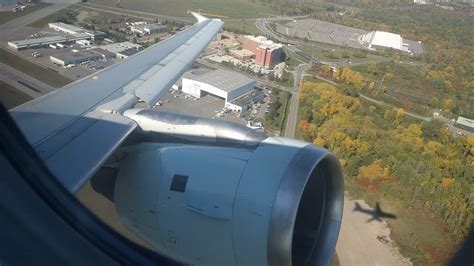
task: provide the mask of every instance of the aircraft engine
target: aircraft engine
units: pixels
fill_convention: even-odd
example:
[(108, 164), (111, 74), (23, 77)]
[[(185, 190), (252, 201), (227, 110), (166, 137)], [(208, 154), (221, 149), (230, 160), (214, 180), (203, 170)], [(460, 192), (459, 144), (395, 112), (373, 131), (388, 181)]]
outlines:
[(304, 142), (271, 136), (254, 146), (231, 147), (189, 144), (173, 144), (144, 142), (124, 148), (125, 156), (121, 164), (115, 183), (114, 201), (119, 218), (129, 229), (137, 234), (159, 252), (188, 264), (201, 265), (327, 265), (330, 261), (335, 248), (341, 222), (343, 205), (343, 176), (338, 160), (326, 150)]

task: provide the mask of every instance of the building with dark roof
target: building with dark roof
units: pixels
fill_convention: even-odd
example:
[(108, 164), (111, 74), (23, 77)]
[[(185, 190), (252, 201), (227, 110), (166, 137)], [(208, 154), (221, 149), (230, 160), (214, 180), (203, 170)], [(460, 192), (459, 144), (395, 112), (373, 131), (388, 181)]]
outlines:
[(93, 61), (98, 60), (103, 58), (103, 55), (99, 53), (92, 50), (82, 50), (84, 51), (74, 52), (70, 52), (62, 54), (55, 55), (50, 56), (50, 58), (51, 62), (64, 66), (80, 64), (80, 63), (88, 61)]

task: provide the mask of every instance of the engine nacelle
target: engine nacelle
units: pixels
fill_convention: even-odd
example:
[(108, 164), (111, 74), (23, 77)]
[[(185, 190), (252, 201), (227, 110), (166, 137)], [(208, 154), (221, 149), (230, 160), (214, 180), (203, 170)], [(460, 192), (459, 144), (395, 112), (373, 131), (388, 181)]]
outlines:
[(327, 151), (303, 142), (282, 138), (267, 138), (255, 147), (229, 147), (152, 143), (141, 143), (127, 148), (125, 158), (121, 164), (115, 185), (115, 206), (121, 221), (131, 230), (140, 236), (159, 252), (186, 263), (198, 265), (324, 265), (329, 263), (335, 248), (341, 222), (343, 205), (343, 175), (337, 159)]

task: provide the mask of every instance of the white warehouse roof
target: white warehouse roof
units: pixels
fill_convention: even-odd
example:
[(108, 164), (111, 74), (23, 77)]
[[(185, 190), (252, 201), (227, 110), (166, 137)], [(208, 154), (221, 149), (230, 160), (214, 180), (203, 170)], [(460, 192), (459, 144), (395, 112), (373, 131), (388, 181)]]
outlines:
[(188, 72), (183, 75), (183, 77), (211, 85), (222, 90), (222, 91), (229, 92), (240, 88), (251, 83), (254, 83), (255, 81), (243, 75), (237, 73), (224, 70), (217, 70), (204, 73), (195, 71)]
[(119, 53), (129, 49), (132, 48), (139, 50), (143, 47), (142, 46), (138, 44), (130, 43), (132, 42), (124, 41), (126, 42), (114, 43), (105, 45), (98, 47), (100, 48), (108, 51), (114, 53)]
[(458, 124), (463, 125), (467, 127), (474, 128), (474, 120), (459, 116), (456, 122)]
[(403, 38), (400, 35), (392, 33), (380, 31), (373, 31), (366, 34), (362, 37), (362, 39), (369, 47), (370, 48), (374, 48), (371, 46), (377, 46), (382, 47), (391, 48), (404, 51), (408, 51), (408, 49), (404, 46), (403, 42)]

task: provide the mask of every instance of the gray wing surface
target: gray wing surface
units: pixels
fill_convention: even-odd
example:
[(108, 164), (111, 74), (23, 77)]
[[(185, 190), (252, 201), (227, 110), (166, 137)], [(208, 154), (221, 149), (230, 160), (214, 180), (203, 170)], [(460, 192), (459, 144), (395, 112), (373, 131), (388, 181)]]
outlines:
[(126, 110), (134, 107), (138, 101), (143, 101), (149, 106), (154, 106), (161, 97), (191, 65), (223, 26), (223, 21), (196, 16), (199, 22), (166, 40), (152, 46), (110, 67), (68, 85), (56, 91), (10, 110), (12, 116), (23, 133), (40, 157), (68, 190), (75, 192), (95, 173), (104, 162), (135, 128), (137, 123), (121, 114)]

